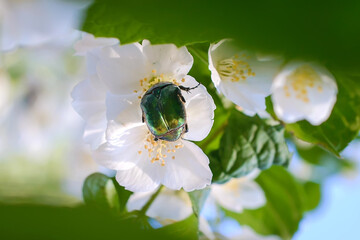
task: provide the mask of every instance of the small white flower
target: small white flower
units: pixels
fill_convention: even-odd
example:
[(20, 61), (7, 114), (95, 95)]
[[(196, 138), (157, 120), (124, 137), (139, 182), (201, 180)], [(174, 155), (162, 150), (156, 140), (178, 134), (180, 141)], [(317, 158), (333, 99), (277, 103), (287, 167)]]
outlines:
[[(215, 106), (211, 97), (207, 92), (205, 87), (201, 85), (189, 92), (182, 92), (185, 99), (186, 116), (189, 131), (174, 143), (162, 140), (155, 141), (146, 124), (142, 122), (140, 103), (142, 96), (150, 87), (159, 82), (169, 82), (187, 87), (194, 87), (198, 85), (194, 78), (187, 75), (194, 61), (185, 47), (179, 48), (172, 44), (160, 45), (150, 45), (149, 41), (144, 41), (142, 45), (137, 43), (120, 46), (112, 46), (101, 48), (86, 55), (94, 60), (96, 67), (89, 69), (91, 79), (80, 83), (73, 92), (74, 104), (75, 109), (82, 115), (88, 124), (101, 119), (99, 127), (94, 126), (91, 132), (99, 134), (96, 138), (89, 140), (95, 150), (93, 156), (99, 163), (111, 169), (117, 170), (117, 180), (121, 185), (134, 192), (155, 190), (161, 183), (171, 189), (178, 189), (182, 188), (186, 191), (203, 188), (211, 183), (212, 174), (208, 165), (210, 161), (200, 148), (188, 140), (199, 141), (206, 137), (212, 126)], [(104, 131), (104, 120), (107, 124), (106, 131)], [(92, 106), (98, 106), (97, 110)], [(94, 105), (95, 101), (99, 105)], [(106, 114), (104, 119), (104, 110)]]
[(224, 184), (212, 184), (211, 196), (215, 199), (218, 204), (227, 209), (236, 212), (241, 213), (245, 209), (255, 209), (263, 206), (266, 202), (266, 198), (262, 189), (253, 179), (257, 177), (260, 171), (255, 170), (248, 175), (241, 178), (233, 178), (228, 182)]
[(313, 125), (319, 125), (328, 119), (336, 101), (337, 87), (334, 76), (324, 67), (315, 63), (301, 62), (289, 62), (275, 78), (272, 87), (272, 99), (276, 115), (282, 120), (287, 123), (293, 123), (297, 121), (305, 119)]
[(78, 3), (74, 3), (58, 0), (54, 1), (44, 0), (0, 0), (0, 20), (1, 24), (0, 33), (0, 49), (5, 51), (13, 49), (19, 46), (32, 46), (41, 44), (52, 40), (56, 40), (65, 36), (69, 35), (70, 31), (77, 25), (81, 5)]
[[(180, 191), (176, 191), (164, 188), (150, 206), (146, 213), (146, 215), (159, 221), (161, 224), (166, 225), (174, 223), (174, 222), (183, 220), (190, 216), (193, 213), (192, 206), (190, 199), (187, 193), (181, 190)], [(155, 192), (154, 190), (150, 192), (140, 192), (132, 194), (129, 199), (127, 203), (127, 211), (140, 210)]]
[(209, 49), (209, 68), (211, 72), (211, 78), (219, 92), (243, 109), (244, 113), (251, 116), (257, 113), (261, 113), (265, 112), (265, 97), (269, 95), (272, 81), (274, 76), (275, 76), (281, 63), (281, 60), (277, 59), (261, 57), (251, 52), (241, 49), (235, 45), (234, 41), (230, 40), (223, 40), (216, 44), (212, 44)]

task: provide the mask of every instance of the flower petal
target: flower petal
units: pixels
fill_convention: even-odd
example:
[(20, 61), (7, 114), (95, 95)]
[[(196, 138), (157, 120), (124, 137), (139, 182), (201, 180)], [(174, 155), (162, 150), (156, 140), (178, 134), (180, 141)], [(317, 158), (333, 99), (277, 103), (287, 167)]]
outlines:
[[(180, 221), (186, 218), (191, 215), (192, 211), (192, 207), (191, 202), (188, 196), (185, 192), (181, 191), (175, 191), (167, 189), (163, 189), (151, 205), (146, 214), (148, 216), (156, 219), (162, 223), (165, 224), (173, 223), (173, 221)], [(145, 192), (135, 193), (131, 195), (127, 203), (127, 207), (128, 211), (140, 210), (154, 193), (155, 191)]]
[(116, 175), (116, 179), (120, 185), (124, 186), (128, 190), (135, 192), (145, 192), (154, 190), (161, 184), (161, 180), (164, 174), (164, 168), (163, 168), (157, 164), (152, 164), (150, 160), (145, 154), (141, 154), (140, 159), (137, 164), (137, 165), (128, 170), (118, 171)]
[(76, 52), (75, 55), (82, 56), (86, 55), (86, 53), (93, 50), (97, 48), (119, 44), (119, 40), (115, 38), (95, 38), (93, 34), (83, 33), (82, 39), (81, 39), (74, 44), (74, 48)]
[[(146, 203), (150, 198), (156, 191), (155, 189), (154, 191), (144, 192), (136, 192), (131, 195), (126, 204), (127, 210), (130, 212), (136, 210), (140, 210)], [(150, 217), (156, 218), (156, 216), (151, 216)], [(147, 216), (149, 216), (149, 215), (147, 213)], [(160, 196), (159, 194), (158, 197)]]
[(108, 168), (116, 170), (126, 170), (136, 166), (137, 163), (141, 160), (143, 155), (141, 152), (145, 146), (143, 145), (147, 135), (147, 129), (144, 124), (138, 125), (134, 125), (128, 128), (119, 125), (113, 121), (109, 121), (106, 132), (106, 138), (107, 142), (103, 144), (97, 149), (94, 151), (93, 155), (96, 161), (100, 164)]
[(128, 95), (134, 93), (135, 89), (137, 91), (141, 90), (140, 81), (143, 77), (148, 77), (149, 73), (145, 66), (145, 59), (142, 53), (140, 44), (135, 43), (126, 45), (110, 47), (105, 47), (99, 55), (100, 60), (99, 61), (96, 68), (100, 79), (102, 81), (106, 84), (111, 92), (115, 94)]
[(80, 12), (80, 5), (74, 2), (54, 1), (1, 1), (0, 5), (1, 19), (0, 50), (4, 50), (7, 51), (19, 46), (33, 46), (52, 41), (56, 41), (60, 39), (64, 39), (64, 36), (69, 36), (70, 31), (77, 26)]
[(239, 195), (242, 197), (238, 200), (240, 201), (244, 209), (255, 209), (263, 206), (266, 202), (266, 198), (264, 193), (262, 189), (259, 184), (254, 181), (245, 181), (240, 185), (239, 190)]
[(177, 48), (174, 44), (170, 44), (150, 45), (150, 42), (144, 39), (143, 44), (143, 51), (148, 63), (148, 70), (150, 71), (155, 70), (158, 75), (162, 74), (174, 76), (177, 80), (183, 78), (190, 70), (192, 66), (193, 62), (193, 58), (186, 48), (186, 47)]
[(201, 189), (211, 184), (212, 173), (209, 167), (209, 159), (197, 145), (191, 142), (183, 140), (182, 142), (184, 147), (176, 150), (175, 155), (175, 159), (170, 159), (165, 162), (164, 170), (166, 168), (166, 172), (163, 179), (162, 184), (171, 189), (177, 190), (181, 188), (188, 192), (198, 189)]
[(260, 186), (256, 182), (247, 180), (246, 178), (241, 178), (237, 179), (233, 179), (228, 182), (224, 184), (214, 184), (212, 187), (212, 195), (216, 200), (219, 204), (228, 209), (237, 212), (242, 212), (244, 208), (252, 209), (261, 207), (265, 204), (266, 200), (264, 193)]
[(110, 122), (111, 119), (125, 127), (130, 125), (142, 123), (142, 115), (140, 105), (140, 100), (137, 94), (127, 95), (116, 95), (108, 93), (106, 97), (106, 104), (107, 118)]
[(102, 144), (106, 142), (106, 135), (107, 123), (105, 119), (97, 121), (85, 124), (84, 133), (83, 139), (84, 137), (84, 142), (90, 145), (91, 149), (95, 150), (96, 149)]
[(73, 99), (72, 105), (76, 112), (84, 119), (86, 123), (84, 131), (84, 141), (89, 144), (90, 144), (92, 149), (96, 149), (100, 145), (105, 142), (105, 134), (107, 123), (106, 124), (105, 105), (105, 92), (95, 88), (90, 80), (84, 80), (75, 86), (71, 94)]
[(308, 120), (312, 125), (318, 125), (325, 121), (330, 115), (333, 107), (336, 101), (337, 87), (335, 80), (331, 73), (325, 68), (315, 63), (297, 62), (292, 62), (284, 67), (283, 71), (276, 76), (272, 88), (272, 100), (274, 104), (274, 108), (275, 112), (279, 118), (288, 123), (292, 123), (304, 119)]
[(139, 149), (137, 145), (132, 145), (120, 146), (122, 147), (111, 145), (110, 143), (106, 142), (93, 152), (93, 156), (97, 163), (110, 169), (117, 170), (125, 170), (130, 169), (136, 166), (136, 165), (139, 160), (139, 154), (137, 153), (138, 149)]
[(126, 171), (118, 171), (117, 178), (119, 184), (125, 186), (126, 189), (136, 192), (141, 192), (154, 190), (158, 185), (162, 184), (170, 189), (177, 190), (183, 187), (185, 191), (192, 191), (196, 189), (201, 189), (211, 184), (212, 173), (208, 165), (209, 161), (207, 157), (198, 146), (188, 141), (183, 141), (184, 147), (176, 150), (175, 154), (175, 159), (166, 159), (163, 166), (156, 162), (152, 163), (150, 158), (145, 154), (141, 154), (141, 158), (136, 166)]
[(262, 94), (252, 93), (251, 91), (247, 91), (248, 89), (246, 85), (245, 86), (241, 84), (234, 84), (230, 82), (221, 82), (218, 87), (219, 91), (223, 93), (225, 97), (226, 97), (244, 110), (245, 110), (244, 113), (250, 115), (248, 116), (252, 116), (259, 112), (263, 112), (266, 109), (265, 100), (266, 95)]
[(148, 132), (147, 126), (143, 123), (138, 124), (134, 124), (127, 127), (120, 125), (114, 121), (109, 121), (107, 126), (106, 137), (107, 141), (111, 144), (115, 146), (121, 147), (126, 146), (135, 145), (139, 146), (136, 152), (144, 147), (143, 144), (147, 136), (147, 132)]
[[(182, 93), (186, 101), (186, 111), (188, 128), (189, 132), (185, 134), (183, 138), (194, 141), (200, 141), (204, 139), (209, 133), (212, 127), (214, 120), (214, 111), (216, 107), (212, 98), (203, 85), (199, 85), (197, 88), (192, 90), (188, 93)], [(193, 78), (188, 76), (187, 78)]]
[(73, 90), (71, 94), (73, 100), (72, 105), (75, 110), (87, 121), (95, 121), (104, 118), (105, 108), (106, 108), (105, 103), (105, 91), (99, 91), (99, 89), (94, 88), (90, 81), (91, 80), (84, 80), (76, 85)]

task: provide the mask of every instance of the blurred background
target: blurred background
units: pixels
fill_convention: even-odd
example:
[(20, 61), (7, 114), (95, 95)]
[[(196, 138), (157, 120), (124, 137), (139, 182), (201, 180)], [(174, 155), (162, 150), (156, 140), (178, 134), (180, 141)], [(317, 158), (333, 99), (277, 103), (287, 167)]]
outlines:
[[(81, 191), (83, 181), (91, 172), (102, 171), (91, 158), (89, 148), (82, 142), (83, 121), (72, 108), (70, 94), (72, 89), (77, 83), (85, 78), (85, 63), (83, 58), (74, 56), (73, 43), (81, 37), (79, 29), (84, 10), (90, 3), (86, 1), (7, 0), (0, 0), (0, 203), (31, 203), (64, 206), (74, 206), (82, 202)], [(357, 205), (360, 201), (360, 140), (352, 142), (343, 153), (344, 159), (339, 160), (319, 148), (289, 138), (290, 149), (294, 156), (289, 168), (292, 173), (300, 179), (315, 181), (321, 183), (322, 196), (318, 208), (308, 213), (302, 221), (294, 240), (326, 239), (359, 239), (360, 230), (357, 226), (360, 221), (360, 209)], [(239, 227), (238, 223), (230, 219), (219, 226), (219, 231), (226, 235)]]
[(74, 56), (73, 43), (80, 38), (82, 34), (78, 31), (83, 9), (89, 4), (85, 2), (55, 1), (13, 1), (1, 0), (0, 9), (0, 42), (1, 50), (0, 55), (0, 161), (0, 201), (7, 202), (35, 202), (51, 204), (74, 204), (81, 201), (81, 191), (82, 183), (89, 173), (97, 171), (97, 167), (89, 155), (89, 149), (82, 143), (82, 120), (72, 108), (70, 93), (73, 87), (85, 77), (84, 59)]

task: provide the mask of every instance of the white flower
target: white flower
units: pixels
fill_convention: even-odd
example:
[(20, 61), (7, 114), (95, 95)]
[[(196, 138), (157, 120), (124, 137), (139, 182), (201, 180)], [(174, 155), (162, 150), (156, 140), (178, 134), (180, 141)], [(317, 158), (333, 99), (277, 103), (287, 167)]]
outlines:
[(200, 148), (188, 140), (199, 141), (206, 137), (212, 126), (215, 106), (211, 97), (207, 92), (205, 87), (201, 85), (189, 92), (181, 92), (185, 100), (186, 117), (189, 131), (174, 143), (162, 140), (155, 141), (146, 124), (142, 122), (140, 102), (144, 93), (157, 82), (169, 82), (187, 87), (195, 87), (199, 84), (192, 77), (187, 75), (194, 61), (185, 47), (179, 48), (172, 44), (160, 45), (150, 45), (149, 41), (144, 41), (142, 45), (137, 43), (121, 46), (111, 46), (102, 48), (98, 51), (92, 51), (87, 56), (91, 57), (95, 66), (91, 70), (90, 79), (79, 84), (75, 89), (72, 95), (74, 99), (74, 107), (84, 118), (87, 124), (99, 123), (99, 127), (93, 124), (90, 133), (97, 135), (88, 139), (94, 150), (93, 156), (101, 165), (117, 171), (116, 179), (121, 185), (134, 192), (155, 190), (161, 183), (171, 189), (178, 189), (182, 188), (186, 191), (203, 188), (211, 183), (212, 174), (208, 165), (210, 161)]
[(243, 109), (244, 113), (251, 116), (257, 113), (262, 113), (266, 110), (265, 101), (265, 97), (269, 95), (272, 81), (274, 76), (275, 76), (281, 63), (281, 60), (261, 57), (251, 52), (241, 49), (235, 45), (234, 41), (230, 40), (223, 40), (216, 44), (212, 44), (209, 49), (209, 68), (211, 72), (211, 78), (219, 92)]
[[(159, 221), (161, 224), (166, 225), (179, 221), (183, 220), (188, 217), (193, 213), (192, 206), (190, 199), (187, 193), (181, 190), (180, 191), (176, 191), (164, 188), (157, 197), (146, 212), (146, 215)], [(150, 192), (143, 192), (133, 193), (130, 197), (127, 203), (127, 211), (139, 210), (143, 207), (150, 198), (156, 191), (152, 191)]]
[(0, 50), (10, 50), (19, 46), (32, 46), (44, 43), (51, 40), (56, 40), (64, 36), (69, 35), (70, 30), (77, 25), (80, 4), (63, 1), (59, 0), (55, 1), (43, 0), (2, 0), (0, 3), (0, 20), (1, 24), (0, 33)]
[(83, 118), (86, 122), (84, 133), (84, 141), (90, 145), (92, 149), (98, 148), (101, 144), (105, 142), (105, 134), (107, 126), (105, 97), (107, 89), (103, 83), (99, 79), (96, 71), (96, 67), (99, 60), (98, 56), (100, 53), (102, 48), (106, 46), (114, 46), (119, 44), (118, 39), (108, 38), (96, 38), (90, 34), (84, 33), (81, 40), (80, 40), (73, 45), (76, 52), (75, 55), (82, 56), (86, 56), (87, 79), (79, 83), (74, 89), (72, 93), (72, 97), (74, 100), (72, 104), (74, 108)]
[(315, 63), (303, 62), (289, 62), (275, 78), (272, 87), (272, 99), (276, 115), (285, 122), (290, 123), (305, 119), (313, 125), (319, 125), (326, 120), (327, 120), (331, 113), (333, 107), (336, 101), (337, 87), (334, 76), (324, 67)]
[(241, 178), (233, 178), (228, 182), (224, 184), (212, 184), (211, 196), (215, 199), (218, 204), (227, 209), (239, 213), (243, 211), (243, 209), (255, 209), (261, 207), (266, 204), (266, 199), (263, 191), (261, 187), (253, 180), (258, 176), (259, 172), (258, 170), (254, 170), (253, 172), (248, 175)]

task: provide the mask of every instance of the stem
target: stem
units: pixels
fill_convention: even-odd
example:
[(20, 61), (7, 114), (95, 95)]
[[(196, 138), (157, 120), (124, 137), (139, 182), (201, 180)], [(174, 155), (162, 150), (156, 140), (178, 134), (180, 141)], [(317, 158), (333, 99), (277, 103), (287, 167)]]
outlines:
[(208, 60), (202, 56), (200, 52), (195, 48), (191, 46), (187, 46), (188, 50), (193, 53), (193, 55), (197, 56), (207, 67), (208, 65)]
[(222, 123), (219, 127), (212, 135), (207, 138), (206, 139), (201, 145), (199, 144), (202, 149), (205, 150), (208, 145), (222, 133), (227, 126), (228, 125), (228, 121), (226, 121), (228, 120), (224, 121), (224, 123)]
[(161, 185), (158, 189), (150, 198), (142, 208), (140, 211), (141, 214), (145, 215), (145, 214), (153, 202), (159, 194), (163, 188), (163, 185)]

